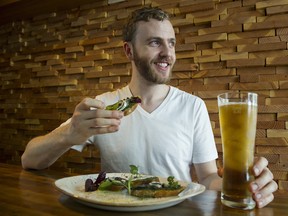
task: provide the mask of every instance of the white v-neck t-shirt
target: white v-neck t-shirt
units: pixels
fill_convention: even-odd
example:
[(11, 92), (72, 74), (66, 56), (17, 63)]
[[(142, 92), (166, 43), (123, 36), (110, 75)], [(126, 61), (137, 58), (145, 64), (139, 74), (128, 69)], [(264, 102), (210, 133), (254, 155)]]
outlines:
[[(139, 167), (139, 172), (154, 175), (165, 177), (172, 175), (177, 179), (191, 182), (190, 167), (193, 164), (208, 162), (214, 160), (218, 157), (213, 134), (207, 110), (204, 101), (197, 97), (180, 90), (174, 87), (170, 86), (169, 93), (160, 106), (151, 113), (146, 112), (139, 104), (133, 113), (122, 118), (119, 132), (97, 135), (90, 137), (85, 144), (71, 147), (81, 151), (86, 144), (94, 144), (99, 148), (101, 157), (101, 170), (108, 172), (130, 172), (129, 165), (133, 164)], [(98, 96), (96, 98), (103, 101), (107, 105), (115, 103), (119, 100), (132, 96), (128, 86), (113, 92), (108, 92)]]

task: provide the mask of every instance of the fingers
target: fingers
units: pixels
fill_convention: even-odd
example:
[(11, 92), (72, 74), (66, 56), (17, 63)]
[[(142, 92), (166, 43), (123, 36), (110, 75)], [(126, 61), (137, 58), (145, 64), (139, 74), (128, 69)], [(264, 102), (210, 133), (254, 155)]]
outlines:
[(268, 166), (268, 162), (266, 158), (262, 157), (256, 157), (254, 162), (253, 171), (255, 176), (257, 176)]
[(119, 130), (119, 125), (114, 125), (116, 126), (99, 127), (95, 128), (89, 128), (89, 132), (92, 134), (102, 134), (111, 133), (115, 132)]
[(90, 110), (92, 108), (103, 109), (105, 108), (105, 104), (101, 101), (96, 99), (88, 98), (83, 99), (76, 107), (75, 110)]
[(119, 130), (120, 122), (121, 119), (124, 115), (124, 113), (120, 111), (116, 111), (104, 110), (105, 106), (103, 102), (96, 99), (89, 98), (85, 98), (76, 106), (75, 110), (71, 119), (71, 126), (69, 130), (70, 134), (71, 134), (79, 140), (87, 140), (90, 136), (98, 134), (109, 133)]
[[(261, 190), (264, 187), (270, 182), (274, 179), (273, 175), (269, 169), (268, 168), (264, 168), (262, 172), (261, 171), (261, 175), (259, 175), (259, 177), (254, 180), (254, 184), (258, 185), (257, 186), (257, 190)], [(255, 186), (254, 187), (255, 189)]]
[(262, 157), (258, 157), (260, 158), (256, 158), (254, 163), (253, 170), (255, 176), (255, 180), (250, 184), (250, 188), (253, 194), (253, 197), (256, 202), (258, 208), (261, 208), (265, 206), (271, 202), (274, 198), (273, 193), (274, 192), (278, 189), (278, 185), (277, 184), (273, 179), (274, 177), (271, 171), (267, 168), (268, 163), (267, 159), (266, 159)]
[[(78, 114), (73, 115), (71, 122), (74, 128), (79, 131), (82, 130), (87, 130), (93, 128), (93, 129), (98, 128), (114, 126), (117, 126), (114, 130), (120, 125), (121, 121), (120, 119), (123, 117), (123, 113), (116, 110), (114, 114), (113, 112), (115, 111), (104, 111), (109, 113), (107, 114), (99, 114), (99, 110), (95, 111), (97, 110), (88, 113), (84, 113)], [(109, 130), (109, 131), (113, 129), (113, 127)], [(104, 130), (99, 130), (102, 131)]]
[(120, 119), (123, 117), (123, 113), (120, 111), (110, 111), (104, 110), (105, 106), (105, 105), (102, 101), (95, 99), (90, 98), (86, 98), (80, 102), (76, 107), (72, 118), (74, 118), (77, 122), (80, 121), (94, 119), (94, 124), (90, 124), (89, 128), (90, 127), (93, 127), (109, 125), (118, 125), (120, 121), (115, 121), (105, 120), (105, 118), (110, 119)]
[(274, 200), (274, 196), (275, 195), (271, 194), (265, 198), (258, 200), (256, 200), (256, 205), (258, 208), (262, 208), (264, 207)]
[(264, 207), (265, 206), (271, 202), (273, 201), (274, 197), (273, 192), (275, 192), (278, 188), (278, 186), (276, 182), (275, 181), (271, 181), (264, 187), (260, 190), (254, 193), (253, 194), (253, 198), (256, 202), (257, 207), (260, 208)]
[(120, 119), (121, 118), (115, 118), (109, 117), (113, 114), (109, 114), (107, 118), (105, 117), (95, 117), (87, 119), (83, 119), (86, 120), (82, 122), (82, 127), (87, 128), (95, 128), (102, 127), (115, 126), (119, 126), (121, 122)]
[(114, 111), (99, 109), (95, 109), (91, 110), (88, 110), (84, 112), (82, 112), (83, 118), (86, 119), (104, 118), (111, 119), (121, 119), (124, 115), (125, 114), (121, 111), (120, 111), (112, 110)]

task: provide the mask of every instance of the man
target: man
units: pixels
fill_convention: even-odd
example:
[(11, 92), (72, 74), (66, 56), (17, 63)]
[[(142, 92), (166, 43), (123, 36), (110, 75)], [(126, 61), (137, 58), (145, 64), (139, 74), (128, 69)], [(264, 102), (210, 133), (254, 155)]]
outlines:
[[(190, 169), (194, 165), (199, 183), (204, 184), (207, 188), (220, 190), (222, 179), (218, 176), (215, 160), (217, 156), (213, 135), (207, 110), (203, 101), (199, 98), (166, 84), (170, 78), (172, 69), (176, 59), (175, 52), (175, 32), (167, 14), (158, 8), (144, 8), (134, 12), (123, 32), (125, 54), (132, 64), (132, 76), (129, 85), (114, 92), (110, 92), (97, 96), (96, 99), (86, 98), (77, 105), (71, 119), (47, 135), (32, 139), (28, 144), (22, 158), (22, 164), (24, 168), (42, 169), (51, 165), (64, 153), (71, 148), (80, 150), (87, 144), (94, 144), (100, 149), (102, 170), (109, 172), (128, 172), (130, 163), (138, 166), (141, 172), (165, 177), (171, 175), (177, 179), (191, 181)], [(277, 189), (277, 185), (273, 180), (273, 176), (267, 167), (268, 161), (263, 158), (258, 158), (254, 165), (255, 181), (251, 183), (251, 188), (258, 207), (263, 207), (273, 200), (273, 192)], [(142, 102), (131, 115), (123, 117), (123, 112), (104, 110), (105, 106), (116, 102), (121, 99), (133, 96), (140, 96)]]

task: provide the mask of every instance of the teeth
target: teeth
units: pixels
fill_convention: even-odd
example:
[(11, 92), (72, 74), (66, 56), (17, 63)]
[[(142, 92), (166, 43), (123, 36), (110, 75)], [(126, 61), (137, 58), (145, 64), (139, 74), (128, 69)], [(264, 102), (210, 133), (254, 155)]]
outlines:
[(168, 65), (168, 63), (158, 63), (159, 66), (163, 67), (167, 67)]

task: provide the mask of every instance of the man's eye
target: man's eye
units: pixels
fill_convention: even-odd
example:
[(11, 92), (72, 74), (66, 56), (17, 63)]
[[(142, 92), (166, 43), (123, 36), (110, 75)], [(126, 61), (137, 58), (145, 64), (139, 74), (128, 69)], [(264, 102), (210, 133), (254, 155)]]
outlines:
[(175, 47), (176, 43), (175, 41), (170, 41), (169, 43), (170, 47)]
[(170, 42), (170, 46), (173, 47), (175, 47), (175, 42)]
[(151, 41), (150, 44), (152, 46), (159, 46), (161, 44), (157, 41)]

